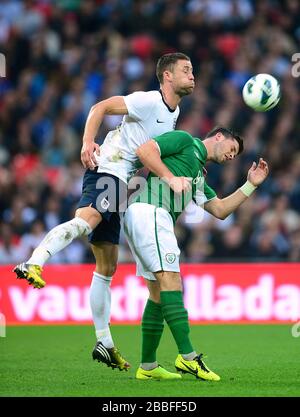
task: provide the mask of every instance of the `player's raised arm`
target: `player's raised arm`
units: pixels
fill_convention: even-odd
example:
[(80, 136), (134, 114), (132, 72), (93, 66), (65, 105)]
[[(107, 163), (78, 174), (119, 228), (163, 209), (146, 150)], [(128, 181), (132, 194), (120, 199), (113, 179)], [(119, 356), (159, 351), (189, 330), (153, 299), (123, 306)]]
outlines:
[(99, 102), (91, 107), (89, 114), (86, 121), (83, 138), (83, 143), (81, 151), (81, 160), (84, 167), (94, 169), (97, 163), (94, 154), (94, 150), (100, 156), (100, 149), (99, 144), (95, 143), (95, 139), (96, 135), (105, 115), (123, 115), (128, 114), (128, 112), (123, 96), (115, 96)]
[(254, 161), (248, 172), (247, 179), (245, 184), (230, 195), (222, 199), (220, 199), (217, 197), (207, 202), (204, 206), (205, 210), (220, 219), (224, 219), (238, 208), (268, 176), (269, 170), (267, 162), (260, 158), (258, 165)]
[(174, 192), (179, 193), (185, 191), (189, 191), (191, 187), (190, 179), (183, 177), (178, 177), (173, 174), (163, 162), (161, 158), (159, 146), (157, 142), (153, 140), (150, 140), (136, 149), (136, 154), (144, 167), (148, 169), (160, 178), (165, 181)]

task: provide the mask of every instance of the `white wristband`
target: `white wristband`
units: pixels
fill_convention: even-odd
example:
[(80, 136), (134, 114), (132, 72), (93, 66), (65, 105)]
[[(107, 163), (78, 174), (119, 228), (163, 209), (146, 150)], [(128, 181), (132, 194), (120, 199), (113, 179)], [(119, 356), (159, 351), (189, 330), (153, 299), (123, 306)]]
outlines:
[(254, 192), (257, 187), (258, 186), (254, 186), (251, 182), (247, 180), (245, 184), (244, 185), (240, 187), (240, 190), (248, 197)]

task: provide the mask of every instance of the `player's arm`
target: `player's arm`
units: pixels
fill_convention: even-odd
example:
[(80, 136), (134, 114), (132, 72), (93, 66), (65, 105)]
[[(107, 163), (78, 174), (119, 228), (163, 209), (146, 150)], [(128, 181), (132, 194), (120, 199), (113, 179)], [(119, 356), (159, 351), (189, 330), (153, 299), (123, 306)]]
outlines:
[(124, 98), (121, 96), (115, 96), (99, 102), (91, 107), (91, 108), (86, 121), (83, 138), (83, 143), (81, 151), (81, 160), (84, 167), (92, 169), (97, 165), (96, 160), (94, 154), (95, 150), (99, 156), (100, 152), (100, 148), (99, 145), (95, 143), (95, 138), (105, 115), (123, 115), (128, 114), (127, 106), (126, 106)]
[(158, 144), (155, 140), (151, 139), (144, 144), (138, 147), (136, 151), (136, 154), (143, 166), (163, 180), (168, 183), (171, 189), (176, 192), (179, 193), (183, 191), (187, 191), (191, 189), (191, 185), (189, 179), (184, 177), (176, 177), (168, 168), (163, 162), (161, 158), (160, 148)]
[(204, 204), (204, 209), (219, 219), (224, 219), (238, 208), (267, 177), (269, 171), (267, 162), (260, 158), (258, 165), (254, 162), (248, 172), (247, 178), (247, 182), (240, 188), (230, 195), (222, 199), (216, 197)]

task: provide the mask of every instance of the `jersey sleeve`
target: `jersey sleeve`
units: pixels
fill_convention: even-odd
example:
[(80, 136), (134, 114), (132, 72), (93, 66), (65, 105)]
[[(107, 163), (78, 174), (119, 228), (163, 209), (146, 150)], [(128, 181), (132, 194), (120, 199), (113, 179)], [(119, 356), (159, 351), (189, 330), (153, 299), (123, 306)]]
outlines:
[(124, 100), (128, 111), (128, 115), (134, 119), (138, 121), (147, 119), (151, 115), (152, 111), (157, 99), (153, 94), (149, 94), (149, 92), (145, 92), (139, 91), (140, 92), (135, 92), (126, 96), (124, 96)]
[(193, 199), (195, 203), (199, 206), (202, 206), (207, 202), (211, 200), (217, 196), (216, 192), (209, 186), (207, 184), (205, 180), (203, 189), (199, 189), (197, 190)]
[(189, 146), (193, 145), (193, 139), (191, 135), (184, 131), (177, 130), (175, 131), (168, 132), (153, 138), (157, 143), (160, 150), (161, 158), (163, 158), (175, 154), (180, 153), (184, 149)]

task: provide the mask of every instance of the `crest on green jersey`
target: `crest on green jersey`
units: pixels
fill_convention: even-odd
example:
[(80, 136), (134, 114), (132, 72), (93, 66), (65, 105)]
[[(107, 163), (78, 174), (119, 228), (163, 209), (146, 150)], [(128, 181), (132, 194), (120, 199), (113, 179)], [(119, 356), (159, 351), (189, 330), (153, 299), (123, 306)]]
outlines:
[(193, 184), (196, 185), (201, 181), (201, 183), (198, 187), (199, 189), (199, 186), (203, 186), (204, 182), (204, 178), (203, 175), (202, 170), (199, 170), (197, 175), (198, 176), (193, 179)]
[(173, 264), (175, 262), (176, 258), (176, 254), (172, 253), (167, 253), (165, 256), (166, 260), (169, 264)]

